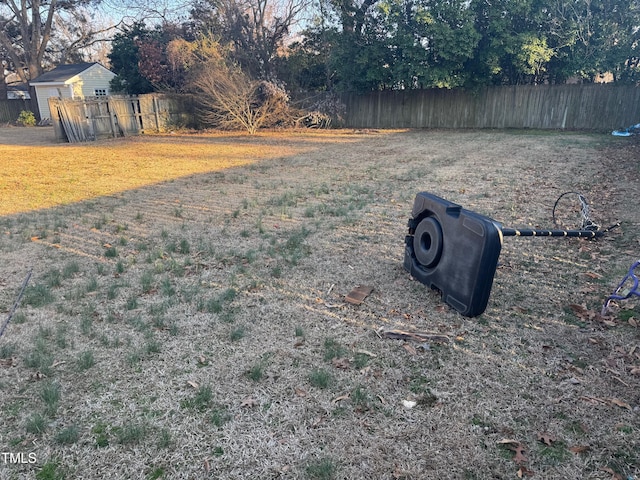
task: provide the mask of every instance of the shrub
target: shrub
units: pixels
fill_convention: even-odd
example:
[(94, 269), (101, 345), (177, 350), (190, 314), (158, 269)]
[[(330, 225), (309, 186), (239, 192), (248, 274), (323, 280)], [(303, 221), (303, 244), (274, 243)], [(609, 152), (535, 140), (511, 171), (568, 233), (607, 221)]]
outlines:
[(17, 120), (17, 124), (23, 126), (35, 126), (37, 122), (36, 121), (35, 115), (31, 111), (23, 110), (19, 115)]
[(231, 61), (228, 50), (212, 39), (205, 37), (194, 44), (191, 56), (196, 67), (188, 89), (197, 95), (202, 117), (206, 124), (221, 129), (243, 129), (253, 135), (259, 128), (285, 125), (291, 122), (292, 118), (288, 95), (283, 86), (273, 82), (254, 79), (239, 66)]

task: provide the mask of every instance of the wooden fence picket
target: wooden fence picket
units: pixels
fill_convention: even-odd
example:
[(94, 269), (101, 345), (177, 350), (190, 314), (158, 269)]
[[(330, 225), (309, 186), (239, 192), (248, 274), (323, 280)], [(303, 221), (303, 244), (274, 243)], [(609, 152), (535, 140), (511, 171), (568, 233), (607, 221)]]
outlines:
[(178, 123), (193, 117), (190, 100), (186, 97), (178, 97), (159, 94), (149, 94), (138, 96), (116, 96), (76, 99), (49, 98), (49, 102), (56, 139), (73, 143), (112, 137), (128, 136), (160, 131), (173, 122)]

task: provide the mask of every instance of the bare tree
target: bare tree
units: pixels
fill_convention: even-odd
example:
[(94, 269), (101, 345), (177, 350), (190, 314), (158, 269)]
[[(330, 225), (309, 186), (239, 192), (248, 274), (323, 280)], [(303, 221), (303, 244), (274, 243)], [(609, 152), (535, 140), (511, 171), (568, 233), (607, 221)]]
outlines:
[(50, 44), (50, 54), (54, 57), (56, 62), (67, 63), (89, 61), (99, 61), (104, 65), (108, 65), (108, 59), (107, 55), (111, 44), (111, 38), (121, 23), (115, 23), (113, 18), (101, 15), (94, 10), (90, 10), (86, 7), (80, 7), (63, 15), (54, 15), (53, 34)]
[[(52, 0), (44, 4), (39, 0), (34, 0), (30, 2), (23, 0), (19, 4), (12, 0), (0, 0), (0, 43), (4, 48), (12, 62), (17, 68), (17, 73), (25, 83), (30, 78), (34, 78), (42, 73), (42, 65), (47, 46), (50, 41), (54, 15), (58, 6), (57, 0)], [(27, 69), (29, 77), (28, 79), (23, 68)]]
[(252, 79), (236, 64), (230, 63), (219, 46), (214, 42), (208, 41), (208, 54), (204, 59), (201, 48), (198, 54), (201, 58), (192, 85), (202, 106), (203, 118), (208, 123), (219, 128), (228, 129), (244, 129), (252, 135), (260, 128), (288, 118), (289, 114), (288, 97), (285, 91), (272, 82)]
[(42, 74), (46, 63), (78, 59), (77, 52), (105, 39), (97, 37), (98, 33), (107, 31), (112, 27), (98, 28), (92, 20), (89, 8), (94, 0), (0, 0), (0, 45), (22, 81), (26, 82)]
[(257, 78), (272, 80), (274, 76), (274, 68), (273, 61), (305, 11), (311, 5), (311, 0), (199, 0), (196, 4), (192, 15), (203, 31), (220, 32), (221, 40), (233, 44), (234, 56), (244, 69)]
[(183, 17), (185, 12), (188, 12), (191, 5), (191, 0), (101, 0), (99, 5), (102, 10), (117, 18), (127, 25), (135, 23), (148, 21), (152, 23), (157, 23), (174, 22)]

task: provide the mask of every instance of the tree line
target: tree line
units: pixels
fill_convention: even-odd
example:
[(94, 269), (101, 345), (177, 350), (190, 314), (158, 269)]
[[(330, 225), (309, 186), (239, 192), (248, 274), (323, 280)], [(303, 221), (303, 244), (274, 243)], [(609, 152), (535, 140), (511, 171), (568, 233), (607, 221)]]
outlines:
[[(187, 66), (176, 67), (172, 43), (178, 39), (190, 42), (206, 37), (216, 40), (230, 60), (253, 79), (280, 82), (290, 91), (350, 91), (361, 92), (384, 89), (445, 88), (544, 83), (564, 83), (571, 79), (590, 83), (607, 71), (616, 82), (637, 82), (639, 72), (640, 0), (193, 0), (184, 6), (182, 17), (150, 26), (140, 19), (111, 36), (111, 68), (118, 74), (121, 90), (135, 94), (164, 88), (181, 90)], [(80, 60), (89, 45), (101, 39), (99, 26), (92, 22), (92, 13), (100, 4), (95, 0), (0, 0), (0, 56), (5, 70), (14, 71), (27, 80), (40, 74), (50, 64)]]

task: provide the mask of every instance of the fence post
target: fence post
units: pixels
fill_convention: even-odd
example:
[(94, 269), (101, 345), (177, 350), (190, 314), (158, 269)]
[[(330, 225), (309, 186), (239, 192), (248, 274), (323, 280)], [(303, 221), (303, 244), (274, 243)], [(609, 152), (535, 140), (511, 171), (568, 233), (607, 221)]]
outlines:
[(156, 127), (156, 132), (160, 132), (160, 128), (159, 109), (159, 103), (156, 95), (153, 95), (152, 100), (153, 100), (152, 104), (154, 112)]
[(51, 116), (51, 120), (54, 128), (55, 137), (57, 141), (66, 141), (67, 139), (66, 135), (65, 135), (58, 109), (58, 98), (52, 97), (48, 99)]
[(107, 97), (106, 105), (107, 107), (107, 111), (109, 115), (112, 137), (115, 138), (118, 136), (118, 133), (115, 120), (115, 112), (114, 112), (110, 97)]

